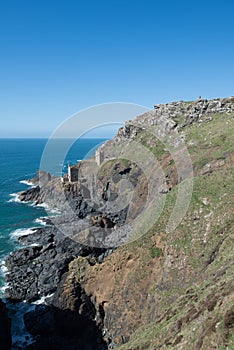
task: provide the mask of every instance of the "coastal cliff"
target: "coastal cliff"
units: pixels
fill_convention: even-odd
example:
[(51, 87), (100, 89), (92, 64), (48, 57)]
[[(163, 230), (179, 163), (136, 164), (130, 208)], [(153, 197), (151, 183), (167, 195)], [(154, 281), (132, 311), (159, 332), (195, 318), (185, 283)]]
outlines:
[[(158, 105), (151, 111), (128, 122), (118, 132), (114, 139), (107, 142), (99, 150), (102, 154), (102, 167), (94, 173), (95, 160), (80, 163), (77, 182), (62, 182), (59, 178), (43, 173), (31, 181), (37, 186), (19, 194), (19, 200), (46, 203), (51, 207), (60, 210), (60, 216), (46, 220), (46, 228), (37, 229), (31, 234), (19, 239), (24, 248), (10, 254), (7, 260), (9, 288), (5, 296), (10, 300), (31, 302), (49, 294), (46, 304), (25, 315), (26, 327), (36, 340), (30, 349), (59, 349), (61, 344), (63, 349), (101, 350), (118, 348), (122, 350), (187, 349), (231, 349), (234, 343), (233, 225), (233, 166), (234, 154), (233, 145), (234, 97), (222, 99), (181, 102)], [(167, 229), (174, 207), (182, 184), (193, 179), (193, 188), (187, 210), (173, 231)], [(192, 167), (185, 158), (177, 160), (179, 152), (187, 148)], [(158, 206), (163, 201), (163, 209), (156, 220), (152, 221)], [(144, 234), (139, 234), (139, 228), (146, 227)], [(96, 180), (93, 186), (92, 174), (96, 174)]]

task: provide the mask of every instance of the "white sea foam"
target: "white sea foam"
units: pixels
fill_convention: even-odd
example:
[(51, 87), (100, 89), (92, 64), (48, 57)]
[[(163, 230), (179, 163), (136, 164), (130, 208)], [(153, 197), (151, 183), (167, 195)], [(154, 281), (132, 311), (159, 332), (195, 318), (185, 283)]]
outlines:
[(10, 202), (21, 202), (19, 198), (19, 194), (15, 193), (10, 194), (11, 197), (14, 197), (7, 201)]
[(48, 211), (49, 213), (54, 214), (61, 214), (61, 211), (58, 209), (50, 209), (49, 207)]
[[(2, 260), (0, 264), (0, 275), (1, 279), (5, 277), (8, 271), (8, 270), (5, 264), (5, 260)], [(3, 297), (4, 297), (4, 295), (6, 291), (9, 287), (9, 284), (4, 281), (4, 283), (0, 288), (0, 296)]]
[(0, 266), (1, 271), (4, 276), (6, 274), (8, 270), (5, 264), (5, 260), (2, 260)]
[(10, 284), (6, 283), (1, 287), (0, 288), (0, 294), (4, 295), (4, 294), (9, 287), (9, 285)]
[(29, 247), (39, 247), (42, 245), (37, 243), (33, 243), (29, 245), (26, 246)]
[(34, 233), (36, 229), (37, 228), (26, 228), (28, 229), (22, 228), (24, 229), (17, 229), (10, 234), (11, 237), (13, 238), (17, 237), (26, 236)]
[(37, 186), (28, 180), (20, 180), (22, 181), (18, 181), (23, 184), (24, 184), (33, 188), (34, 187), (35, 187)]
[(41, 207), (47, 209), (45, 210), (49, 210), (49, 208), (48, 204), (44, 203), (39, 204), (35, 204), (35, 201), (33, 205), (37, 207)]
[[(29, 203), (29, 201), (21, 201), (19, 198), (19, 194), (17, 193), (13, 193), (8, 196), (12, 197), (14, 197), (7, 201), (10, 202), (25, 203)], [(18, 182), (21, 182), (19, 183), (25, 184), (33, 188), (33, 187), (37, 187), (35, 185), (26, 180), (22, 180)]]
[[(14, 197), (7, 201), (10, 202), (16, 202), (25, 204), (30, 203), (30, 206), (38, 207), (40, 208), (44, 208), (48, 213), (55, 214), (59, 214), (61, 213), (59, 209), (53, 208), (53, 209), (49, 207), (49, 205), (43, 202), (43, 203), (38, 204), (34, 201), (21, 201), (19, 198), (19, 194), (17, 193), (13, 193), (9, 195), (12, 197)], [(26, 180), (22, 180), (21, 183), (22, 181), (26, 182)]]
[(25, 302), (17, 303), (9, 303), (7, 302), (8, 315), (12, 320), (12, 349), (15, 350), (21, 348), (23, 349), (34, 342), (34, 340), (32, 336), (28, 333), (25, 327), (24, 320), (24, 314), (30, 311), (36, 310), (35, 309), (35, 305), (32, 305)]
[(49, 205), (45, 203), (37, 204), (35, 204), (35, 201), (32, 205), (36, 207), (40, 207), (45, 209), (48, 213), (55, 214), (59, 214), (62, 213), (58, 210), (60, 209), (57, 209), (53, 208), (53, 209), (49, 207)]
[[(2, 260), (0, 266), (0, 274), (1, 278), (4, 278), (6, 275), (8, 271), (8, 270), (5, 264), (5, 260)], [(3, 297), (6, 291), (9, 287), (9, 284), (5, 282), (3, 286), (1, 287), (0, 288), (0, 296)]]
[(53, 292), (52, 294), (51, 294), (44, 296), (44, 295), (39, 299), (32, 303), (32, 304), (36, 305), (47, 304), (46, 301), (47, 299), (52, 297), (54, 294)]
[(42, 220), (46, 218), (37, 218), (37, 220), (36, 218), (34, 222), (41, 225), (42, 226), (46, 226), (46, 221)]

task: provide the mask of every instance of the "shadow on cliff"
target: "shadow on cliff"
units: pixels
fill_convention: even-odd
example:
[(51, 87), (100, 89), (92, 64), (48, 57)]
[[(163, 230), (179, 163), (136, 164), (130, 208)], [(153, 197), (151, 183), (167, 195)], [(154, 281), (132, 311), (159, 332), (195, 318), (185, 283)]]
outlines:
[(62, 310), (54, 306), (38, 305), (35, 310), (25, 314), (24, 319), (27, 330), (35, 337), (35, 343), (27, 347), (27, 350), (61, 350), (59, 349), (68, 350), (105, 350), (108, 348), (106, 343), (103, 341), (102, 332), (97, 326), (94, 320), (90, 320), (89, 318), (79, 315), (77, 312), (69, 310)]
[(8, 316), (7, 313), (7, 311), (5, 303), (4, 304), (0, 298), (0, 349), (3, 350), (10, 350), (12, 345), (11, 334), (11, 321)]

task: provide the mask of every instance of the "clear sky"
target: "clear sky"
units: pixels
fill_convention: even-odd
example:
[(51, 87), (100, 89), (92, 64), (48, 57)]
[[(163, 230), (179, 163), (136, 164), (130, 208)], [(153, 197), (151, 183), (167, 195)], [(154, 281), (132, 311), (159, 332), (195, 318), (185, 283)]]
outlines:
[(37, 0), (0, 0), (0, 116), (1, 120), (0, 137), (47, 137), (63, 120), (81, 109), (97, 104), (115, 101), (136, 103), (152, 108), (154, 104), (177, 100), (194, 100), (200, 95), (205, 98), (223, 97), (234, 95), (234, 1), (193, 0), (189, 1), (143, 0), (94, 0)]

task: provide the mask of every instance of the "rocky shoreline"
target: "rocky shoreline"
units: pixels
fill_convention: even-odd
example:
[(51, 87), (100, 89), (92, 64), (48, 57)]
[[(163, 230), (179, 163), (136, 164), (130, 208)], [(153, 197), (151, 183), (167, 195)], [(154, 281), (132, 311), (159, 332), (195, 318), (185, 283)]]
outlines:
[(48, 227), (35, 229), (33, 233), (27, 236), (20, 237), (19, 241), (24, 247), (11, 253), (6, 260), (6, 266), (9, 272), (6, 276), (6, 280), (9, 286), (5, 296), (9, 299), (16, 301), (22, 301), (33, 302), (41, 297), (55, 292), (63, 274), (67, 271), (68, 264), (74, 259), (79, 256), (88, 257), (94, 261), (102, 261), (107, 253), (104, 249), (97, 249), (81, 245), (64, 236), (53, 225)]
[[(109, 213), (98, 210), (88, 205), (85, 201), (81, 186), (77, 183), (61, 186), (60, 179), (43, 172), (43, 177), (47, 179), (41, 187), (39, 183), (39, 175), (29, 182), (34, 185), (27, 190), (19, 193), (19, 200), (26, 203), (32, 202), (36, 205), (44, 203), (52, 208), (60, 211), (60, 215), (53, 217), (43, 218), (44, 227), (31, 229), (31, 234), (18, 237), (18, 241), (22, 247), (9, 255), (5, 262), (8, 272), (5, 278), (9, 288), (5, 291), (5, 298), (12, 303), (18, 303), (23, 301), (30, 304), (36, 302), (35, 310), (24, 314), (24, 320), (27, 331), (34, 337), (35, 342), (25, 347), (25, 349), (59, 349), (61, 345), (65, 349), (87, 350), (91, 349), (100, 350), (107, 349), (107, 342), (103, 340), (103, 314), (102, 307), (91, 300), (79, 283), (74, 282), (72, 293), (74, 300), (72, 304), (69, 300), (70, 290), (68, 296), (64, 297), (64, 285), (69, 265), (72, 261), (78, 258), (84, 258), (91, 266), (102, 263), (107, 256), (112, 253), (115, 247), (104, 248), (100, 246), (97, 240), (90, 245), (90, 237), (86, 246), (75, 239), (73, 234), (91, 227), (91, 233), (103, 240), (103, 231), (107, 234), (113, 232), (117, 221), (120, 226), (126, 219), (126, 208), (113, 216)], [(112, 192), (107, 195), (103, 187), (104, 196), (111, 196)], [(73, 209), (72, 216), (69, 211), (70, 205)], [(60, 191), (64, 191), (62, 197)]]
[[(8, 272), (5, 278), (9, 288), (5, 291), (5, 298), (12, 303), (18, 303), (23, 301), (30, 304), (36, 302), (35, 310), (24, 314), (24, 320), (27, 331), (34, 337), (35, 342), (24, 349), (60, 349), (58, 348), (84, 350), (89, 348), (100, 350), (107, 349), (102, 337), (102, 328), (96, 323), (97, 313), (95, 307), (79, 285), (74, 286), (74, 297), (76, 301), (73, 310), (67, 310), (65, 301), (60, 300), (60, 290), (70, 262), (79, 257), (85, 257), (90, 264), (101, 263), (111, 250), (79, 244), (63, 233), (64, 225), (76, 227), (80, 220), (82, 229), (84, 224), (80, 217), (85, 217), (89, 211), (84, 204), (81, 209), (77, 210), (78, 215), (74, 217), (65, 214), (51, 218), (44, 218), (45, 227), (32, 229), (31, 234), (19, 237), (18, 241), (22, 247), (10, 254), (6, 260), (6, 265)], [(55, 198), (50, 198), (57, 195), (56, 191), (49, 194), (37, 185), (19, 194), (21, 202), (33, 202), (37, 204), (44, 203), (45, 195), (54, 203)], [(76, 204), (81, 200), (80, 196), (76, 196)], [(53, 178), (53, 186), (59, 179)], [(37, 179), (32, 179), (31, 183), (37, 183)], [(62, 231), (58, 230), (62, 224)]]
[[(182, 281), (180, 287), (186, 289), (191, 282), (190, 277), (200, 279), (199, 273), (192, 267), (187, 268), (187, 257), (184, 251), (177, 246), (177, 253), (174, 248), (174, 238), (168, 238), (162, 231), (161, 227), (157, 227), (158, 231), (148, 241), (133, 247), (131, 252), (118, 250), (117, 247), (126, 242), (132, 233), (132, 224), (142, 212), (147, 199), (150, 195), (159, 201), (184, 179), (178, 176), (176, 167), (165, 145), (159, 143), (175, 130), (176, 137), (172, 138), (172, 146), (177, 147), (184, 138), (183, 130), (195, 123), (199, 125), (211, 122), (214, 115), (225, 114), (231, 119), (234, 111), (234, 97), (210, 101), (204, 100), (188, 103), (182, 101), (163, 105), (157, 105), (154, 110), (126, 123), (113, 140), (107, 142), (101, 149), (107, 161), (101, 172), (97, 174), (97, 180), (94, 187), (90, 186), (92, 182), (88, 162), (81, 162), (80, 171), (80, 180), (74, 183), (66, 182), (45, 172), (39, 172), (35, 179), (29, 181), (35, 186), (20, 193), (18, 199), (23, 202), (46, 203), (50, 208), (58, 210), (60, 215), (44, 219), (46, 226), (34, 229), (32, 234), (18, 238), (22, 248), (11, 253), (5, 262), (8, 272), (6, 279), (9, 286), (5, 296), (11, 302), (17, 303), (23, 301), (30, 303), (44, 301), (25, 315), (24, 320), (27, 329), (36, 341), (24, 349), (31, 350), (47, 349), (86, 350), (99, 350), (112, 349), (128, 342), (131, 335), (139, 325), (139, 319), (144, 324), (160, 319), (161, 301), (169, 290), (178, 288), (178, 280)], [(128, 148), (135, 140), (139, 141), (160, 157), (160, 164), (165, 174), (165, 182), (159, 182), (158, 162), (155, 166), (145, 157), (149, 172), (152, 177), (147, 177), (137, 164), (126, 159), (115, 159), (120, 149)], [(194, 175), (209, 176), (211, 171), (204, 173), (203, 163), (200, 159), (194, 170)], [(146, 134), (150, 126), (157, 127), (156, 140)], [(212, 158), (209, 165), (215, 171), (220, 169), (218, 160)], [(115, 207), (118, 196), (125, 203), (125, 198), (131, 198), (127, 205)], [(204, 245), (198, 264), (208, 252)], [(180, 292), (171, 295), (169, 300), (173, 304)], [(188, 225), (199, 222), (198, 213), (195, 219), (189, 221)], [(151, 193), (147, 188), (152, 180), (153, 185)], [(230, 153), (225, 153), (223, 163), (228, 159)], [(164, 311), (164, 316), (170, 318), (169, 311)], [(135, 286), (131, 284), (134, 270)], [(151, 295), (151, 291), (156, 289), (158, 294)], [(190, 147), (194, 145), (194, 140), (190, 140)], [(199, 205), (206, 202), (199, 199)], [(183, 232), (179, 232), (178, 242)], [(197, 237), (190, 244), (198, 241)], [(154, 278), (148, 277), (151, 273)], [(139, 294), (134, 292), (134, 287)]]

